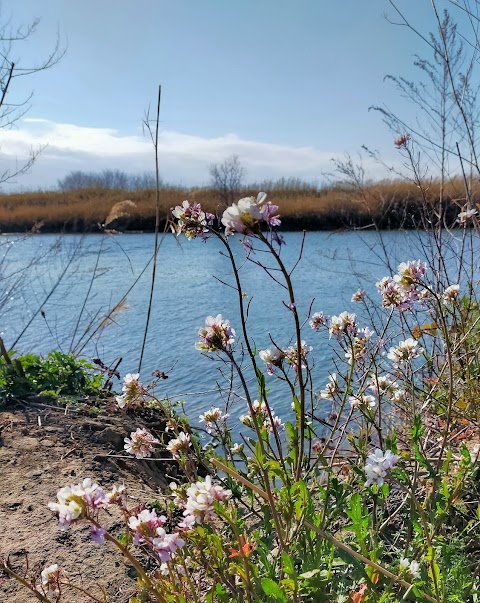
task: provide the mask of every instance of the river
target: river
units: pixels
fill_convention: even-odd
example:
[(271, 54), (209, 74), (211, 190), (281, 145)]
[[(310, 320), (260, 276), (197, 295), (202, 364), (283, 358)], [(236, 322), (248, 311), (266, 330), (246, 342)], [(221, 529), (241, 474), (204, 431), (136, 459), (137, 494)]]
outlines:
[[(11, 347), (32, 317), (37, 314), (14, 347), (18, 353), (45, 353), (53, 349), (80, 351), (85, 358), (99, 357), (108, 366), (121, 357), (120, 374), (137, 371), (147, 312), (151, 274), (151, 259), (154, 241), (153, 234), (96, 235), (36, 235), (25, 237), (3, 235), (0, 239), (2, 287), (0, 297), (1, 333), (7, 347)], [(203, 326), (205, 317), (221, 313), (240, 334), (238, 303), (231, 268), (218, 240), (180, 240), (169, 234), (162, 238), (158, 256), (157, 275), (148, 337), (141, 373), (141, 381), (148, 382), (154, 369), (168, 372), (169, 378), (161, 383), (158, 393), (161, 398), (184, 399), (187, 414), (196, 419), (199, 413), (213, 405), (222, 405), (223, 373), (229, 372), (224, 364), (211, 361), (195, 349), (197, 327)], [(395, 270), (399, 261), (425, 258), (430, 242), (427, 234), (416, 232), (383, 232), (381, 241), (377, 233), (369, 231), (311, 232), (305, 235), (302, 257), (292, 276), (300, 315), (304, 321), (303, 335), (312, 350), (314, 388), (322, 386), (333, 366), (335, 343), (328, 340), (328, 333), (314, 333), (308, 325), (309, 314), (320, 310), (330, 315), (346, 310), (355, 311), (366, 320), (366, 310), (380, 312), (375, 282), (389, 273), (384, 260), (387, 256)], [(230, 240), (239, 266), (245, 300), (250, 300), (248, 326), (252, 339), (258, 350), (271, 346), (271, 338), (284, 347), (293, 342), (293, 316), (283, 303), (288, 301), (286, 291), (266, 274), (265, 269), (245, 260), (245, 252), (236, 235)], [(299, 257), (303, 233), (287, 232), (281, 254), (287, 268), (291, 269)], [(288, 413), (291, 401), (272, 376), (267, 381), (277, 414)], [(450, 240), (449, 265), (455, 270), (461, 234), (457, 231)], [(109, 309), (123, 300), (122, 305), (102, 331), (90, 337)], [(372, 300), (366, 307), (350, 302), (351, 295), (359, 288), (365, 289)], [(262, 263), (273, 264), (263, 252), (252, 256)], [(238, 401), (238, 415), (244, 410), (242, 401)], [(240, 356), (241, 337), (236, 350)], [(250, 379), (253, 395), (255, 385)]]

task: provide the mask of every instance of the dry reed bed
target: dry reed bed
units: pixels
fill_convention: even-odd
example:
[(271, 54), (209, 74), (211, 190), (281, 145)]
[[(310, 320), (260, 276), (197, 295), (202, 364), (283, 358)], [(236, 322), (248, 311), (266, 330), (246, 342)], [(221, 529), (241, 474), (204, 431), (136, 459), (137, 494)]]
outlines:
[[(364, 224), (374, 221), (384, 221), (386, 227), (397, 227), (409, 212), (414, 212), (425, 203), (417, 186), (405, 181), (393, 180), (380, 182), (370, 185), (362, 191), (355, 190), (347, 185), (339, 185), (317, 189), (309, 185), (298, 187), (275, 187), (274, 183), (265, 187), (271, 201), (279, 206), (285, 225), (296, 228), (306, 226), (322, 228)], [(37, 223), (42, 223), (43, 230), (59, 230), (64, 229), (72, 231), (99, 230), (114, 205), (126, 199), (131, 199), (137, 207), (131, 209), (128, 224), (129, 229), (153, 229), (155, 213), (155, 190), (143, 190), (130, 192), (106, 189), (83, 189), (69, 192), (44, 192), (0, 195), (0, 230), (4, 232), (15, 230), (29, 230)], [(170, 187), (160, 189), (160, 213), (164, 220), (170, 209), (185, 199), (194, 200), (201, 203), (204, 209), (219, 214), (224, 208), (215, 191), (209, 188), (187, 189)], [(458, 179), (450, 181), (445, 188), (444, 198), (455, 214), (465, 202), (462, 181)], [(433, 180), (427, 189), (428, 203), (438, 203), (440, 184)], [(257, 190), (250, 186), (241, 192), (240, 196), (256, 194)]]

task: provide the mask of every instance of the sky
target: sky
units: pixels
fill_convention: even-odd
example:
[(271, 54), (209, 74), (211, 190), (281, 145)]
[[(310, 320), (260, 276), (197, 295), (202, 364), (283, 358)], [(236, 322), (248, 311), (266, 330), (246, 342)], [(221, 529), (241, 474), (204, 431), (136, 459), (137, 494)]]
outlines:
[[(14, 43), (10, 54), (18, 66), (28, 67), (42, 62), (53, 49), (58, 34), (65, 54), (53, 68), (13, 80), (9, 92), (10, 103), (20, 102), (33, 92), (29, 111), (10, 129), (0, 129), (0, 162), (6, 167), (19, 166), (31, 150), (46, 145), (30, 172), (1, 187), (2, 192), (56, 187), (58, 180), (73, 170), (92, 171), (119, 169), (134, 174), (154, 171), (154, 155), (151, 141), (142, 124), (148, 109), (155, 114), (158, 85), (162, 87), (160, 126), (160, 170), (163, 181), (188, 186), (209, 184), (209, 166), (237, 153), (247, 172), (247, 181), (294, 177), (322, 183), (333, 168), (331, 159), (358, 155), (363, 144), (380, 151), (387, 162), (400, 162), (392, 143), (393, 137), (371, 105), (389, 106), (409, 119), (415, 119), (414, 111), (384, 78), (388, 73), (416, 79), (414, 56), (429, 54), (426, 45), (407, 28), (389, 22), (397, 19), (389, 0), (81, 0), (2, 0), (0, 16), (7, 30), (40, 19), (37, 29), (27, 40)], [(419, 31), (427, 33), (436, 27), (430, 0), (397, 0)], [(383, 169), (368, 158), (363, 163), (371, 177), (382, 177)]]

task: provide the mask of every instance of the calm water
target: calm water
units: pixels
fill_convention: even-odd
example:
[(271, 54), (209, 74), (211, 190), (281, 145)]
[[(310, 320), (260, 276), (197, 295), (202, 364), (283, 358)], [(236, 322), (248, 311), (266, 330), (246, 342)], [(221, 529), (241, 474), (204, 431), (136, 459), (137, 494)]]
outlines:
[[(1, 332), (7, 347), (11, 346), (65, 270), (65, 275), (43, 308), (44, 316), (39, 313), (14, 347), (19, 353), (79, 349), (86, 358), (100, 357), (108, 366), (121, 357), (120, 373), (136, 372), (145, 324), (151, 273), (151, 264), (133, 288), (129, 290), (151, 258), (154, 240), (151, 234), (126, 234), (117, 236), (91, 235), (82, 238), (75, 236), (38, 235), (23, 239), (7, 236), (0, 237), (0, 251), (2, 256), (3, 290), (0, 294)], [(205, 316), (221, 313), (240, 334), (237, 294), (230, 286), (233, 282), (231, 269), (218, 240), (180, 242), (169, 234), (162, 241), (158, 258), (157, 277), (148, 339), (141, 374), (142, 381), (147, 381), (153, 369), (168, 371), (171, 377), (162, 383), (161, 396), (185, 400), (186, 413), (194, 417), (213, 404), (223, 405), (218, 388), (225, 384), (220, 371), (227, 368), (203, 356), (194, 349), (197, 328), (203, 325)], [(378, 235), (372, 232), (358, 231), (342, 233), (315, 232), (307, 234), (301, 260), (293, 275), (300, 315), (306, 319), (314, 310), (336, 315), (343, 310), (358, 311), (359, 305), (350, 303), (351, 294), (361, 286), (378, 302), (374, 283), (388, 273)], [(282, 302), (287, 300), (286, 292), (259, 267), (245, 260), (244, 250), (235, 236), (232, 244), (241, 269), (242, 289), (250, 301), (248, 325), (257, 349), (269, 348), (271, 336), (279, 345), (286, 346), (292, 341), (293, 318)], [(394, 268), (399, 261), (426, 257), (421, 245), (430, 245), (425, 233), (383, 233), (384, 245)], [(315, 333), (305, 323), (304, 338), (314, 349), (314, 386), (322, 386), (332, 365), (332, 345), (325, 333)], [(284, 233), (286, 245), (281, 249), (284, 261), (290, 269), (297, 261), (303, 233)], [(126, 297), (124, 310), (113, 315), (114, 321), (84, 346), (86, 340), (108, 310)], [(274, 379), (269, 378), (276, 413), (289, 413), (290, 401)], [(451, 240), (450, 265), (454, 270), (459, 241)], [(22, 279), (20, 269), (30, 264), (28, 279)], [(257, 259), (267, 262), (266, 254), (256, 254)], [(238, 401), (238, 414), (244, 410), (242, 401)], [(82, 317), (79, 312), (86, 299)]]

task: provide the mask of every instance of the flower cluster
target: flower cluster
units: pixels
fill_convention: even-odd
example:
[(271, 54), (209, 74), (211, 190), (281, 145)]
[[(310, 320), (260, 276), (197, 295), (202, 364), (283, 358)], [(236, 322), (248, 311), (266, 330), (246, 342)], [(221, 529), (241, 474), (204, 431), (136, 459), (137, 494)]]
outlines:
[(444, 304), (449, 305), (453, 303), (457, 300), (459, 293), (459, 286), (458, 284), (456, 285), (452, 285), (446, 288), (442, 296), (442, 300)]
[(112, 503), (112, 497), (106, 494), (102, 488), (97, 483), (93, 483), (90, 478), (85, 478), (81, 484), (63, 487), (58, 491), (57, 496), (58, 502), (52, 502), (48, 503), (48, 508), (58, 515), (60, 530), (67, 530), (73, 521), (89, 516)]
[(200, 422), (204, 422), (207, 433), (212, 433), (216, 426), (218, 427), (218, 422), (224, 421), (229, 417), (228, 413), (222, 413), (221, 409), (217, 407), (213, 407), (207, 411), (199, 416)]
[(188, 201), (183, 201), (182, 206), (176, 206), (172, 211), (173, 215), (178, 221), (172, 229), (178, 236), (183, 233), (187, 239), (192, 239), (198, 236), (205, 238), (205, 234), (208, 230), (207, 226), (212, 226), (215, 215), (203, 212), (200, 203), (194, 203), (190, 204)]
[(394, 367), (398, 368), (403, 365), (410, 362), (424, 352), (423, 348), (419, 347), (417, 341), (412, 338), (409, 338), (404, 341), (402, 341), (395, 347), (391, 347), (386, 357), (393, 362)]
[(363, 393), (365, 392), (361, 392), (353, 396), (349, 396), (348, 400), (352, 408), (358, 408), (371, 409), (375, 408), (376, 404), (376, 400), (374, 396)]
[(332, 373), (329, 377), (329, 380), (326, 385), (324, 389), (320, 391), (320, 398), (326, 400), (333, 400), (334, 397), (339, 391), (338, 381), (336, 373)]
[(401, 571), (408, 571), (413, 578), (418, 579), (420, 578), (420, 566), (418, 562), (414, 560), (411, 561), (407, 558), (402, 558), (400, 562), (399, 567)]
[(328, 322), (329, 320), (329, 316), (324, 314), (323, 312), (317, 312), (315, 313), (314, 313), (309, 323), (310, 327), (315, 331), (319, 331), (321, 327), (325, 326)]
[(360, 289), (353, 294), (351, 298), (351, 302), (356, 303), (358, 303), (362, 301), (365, 297), (366, 293), (364, 290)]
[(397, 137), (394, 141), (394, 145), (396, 149), (398, 149), (405, 148), (410, 140), (411, 136), (408, 132)]
[(353, 339), (352, 345), (348, 349), (345, 354), (345, 356), (350, 365), (357, 361), (361, 361), (365, 356), (367, 352), (367, 345), (370, 340), (375, 333), (368, 328), (369, 327), (365, 327), (357, 331), (357, 333)]
[(272, 204), (266, 201), (266, 193), (262, 192), (257, 194), (257, 198), (251, 197), (242, 198), (238, 202), (233, 204), (224, 211), (221, 221), (225, 228), (226, 237), (235, 232), (247, 234), (255, 231), (261, 222), (265, 222), (270, 227), (280, 226), (281, 222), (278, 213), (278, 206)]
[(183, 523), (186, 527), (202, 521), (208, 521), (213, 517), (214, 505), (214, 501), (225, 502), (232, 496), (231, 490), (224, 489), (222, 486), (212, 483), (211, 477), (207, 476), (204, 481), (198, 481), (187, 488), (186, 493), (186, 500), (184, 514), (185, 519)]
[(166, 447), (168, 451), (172, 454), (173, 458), (180, 458), (180, 453), (187, 453), (191, 445), (190, 435), (183, 432), (180, 432), (177, 437), (177, 438), (170, 440)]
[(403, 262), (398, 266), (397, 273), (394, 277), (385, 277), (375, 284), (382, 298), (382, 305), (387, 308), (392, 307), (402, 310), (408, 310), (412, 308), (413, 302), (421, 299), (421, 292), (419, 289), (419, 285), (426, 272), (426, 264), (418, 260)]
[(283, 352), (284, 356), (288, 362), (292, 366), (295, 371), (298, 371), (298, 367), (299, 359), (300, 357), (301, 368), (306, 368), (306, 356), (314, 349), (310, 346), (308, 346), (304, 340), (301, 340), (301, 345), (299, 351), (297, 346), (290, 346), (285, 350)]
[(400, 456), (394, 454), (389, 450), (383, 451), (377, 448), (374, 453), (370, 454), (367, 458), (367, 461), (364, 470), (368, 480), (365, 483), (366, 488), (376, 482), (377, 486), (382, 486), (388, 471), (392, 469), (396, 464)]
[(141, 400), (142, 392), (142, 388), (138, 380), (140, 375), (137, 373), (133, 374), (129, 373), (124, 377), (122, 390), (123, 394), (119, 396), (116, 396), (117, 405), (121, 408), (136, 406)]
[[(266, 429), (269, 434), (272, 434), (276, 428), (276, 430), (283, 429), (284, 425), (281, 419), (274, 414), (274, 410), (270, 406), (270, 414), (268, 411), (265, 401), (255, 400), (252, 404), (252, 410), (246, 415), (239, 416), (241, 423), (253, 429), (255, 424), (254, 417), (258, 422), (262, 424), (263, 429)], [(271, 414), (272, 420), (269, 418)]]
[(136, 432), (131, 432), (130, 438), (124, 438), (125, 443), (124, 447), (127, 453), (134, 455), (137, 459), (149, 458), (154, 450), (154, 444), (159, 444), (159, 440), (156, 438), (146, 429), (137, 428)]
[(457, 222), (461, 225), (465, 225), (469, 222), (477, 215), (478, 215), (478, 211), (476, 209), (472, 208), (465, 208), (458, 214), (457, 218)]
[(235, 342), (235, 330), (230, 327), (230, 321), (223, 319), (221, 314), (219, 314), (215, 317), (209, 315), (205, 320), (205, 327), (198, 329), (198, 333), (200, 340), (195, 344), (195, 348), (198, 350), (210, 352), (221, 351), (226, 351)]
[(155, 510), (144, 509), (137, 514), (129, 517), (128, 522), (128, 527), (133, 533), (133, 543), (136, 545), (148, 545), (149, 547), (159, 559), (163, 563), (169, 562), (174, 556), (177, 550), (185, 545), (185, 541), (181, 537), (179, 532), (167, 533), (163, 527), (166, 521), (166, 516), (158, 516)]
[(386, 395), (393, 395), (397, 392), (399, 388), (398, 384), (394, 381), (387, 375), (372, 375), (372, 376), (368, 383), (368, 389), (371, 389), (377, 396)]
[(350, 313), (344, 311), (338, 316), (332, 316), (330, 320), (329, 329), (330, 339), (333, 335), (337, 339), (339, 339), (345, 334), (351, 335), (355, 337), (357, 335), (358, 327), (356, 320), (356, 314)]

